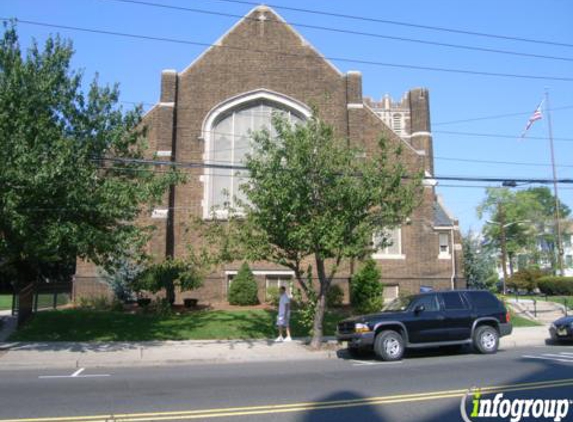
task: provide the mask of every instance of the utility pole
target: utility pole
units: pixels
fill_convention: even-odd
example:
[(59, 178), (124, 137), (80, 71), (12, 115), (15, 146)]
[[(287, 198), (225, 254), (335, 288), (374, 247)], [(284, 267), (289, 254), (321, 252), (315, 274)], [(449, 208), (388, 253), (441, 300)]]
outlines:
[(501, 257), (503, 276), (503, 294), (506, 295), (506, 284), (508, 276), (507, 271), (507, 264), (506, 259), (507, 255), (506, 244), (506, 234), (505, 229), (506, 229), (504, 209), (501, 201), (498, 205), (498, 214), (500, 230), (500, 235)]

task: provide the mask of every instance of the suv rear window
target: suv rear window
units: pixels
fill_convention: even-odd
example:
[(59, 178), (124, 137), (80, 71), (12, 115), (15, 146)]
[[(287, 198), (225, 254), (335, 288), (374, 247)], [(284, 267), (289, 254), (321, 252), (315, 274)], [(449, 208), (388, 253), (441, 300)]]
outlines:
[(449, 292), (447, 293), (442, 293), (444, 305), (445, 310), (451, 310), (466, 309), (467, 307), (458, 292)]
[(499, 308), (499, 303), (498, 299), (494, 295), (490, 293), (485, 291), (481, 292), (468, 292), (469, 297), (475, 308), (481, 309), (488, 308)]

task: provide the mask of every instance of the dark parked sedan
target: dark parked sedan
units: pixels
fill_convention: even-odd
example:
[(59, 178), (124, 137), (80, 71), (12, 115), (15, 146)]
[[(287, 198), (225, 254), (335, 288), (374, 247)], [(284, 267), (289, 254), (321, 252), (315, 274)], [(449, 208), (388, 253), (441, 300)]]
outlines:
[(573, 340), (573, 316), (567, 316), (554, 321), (551, 325), (549, 329), (551, 337), (554, 341), (565, 340)]

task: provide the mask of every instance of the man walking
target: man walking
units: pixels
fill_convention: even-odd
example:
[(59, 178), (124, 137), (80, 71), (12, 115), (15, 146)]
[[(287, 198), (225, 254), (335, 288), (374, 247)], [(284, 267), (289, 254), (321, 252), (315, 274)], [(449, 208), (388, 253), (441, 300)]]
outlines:
[[(279, 335), (275, 341), (278, 342), (287, 342), (292, 341), (290, 333), (289, 323), (290, 317), (290, 299), (286, 292), (285, 286), (281, 286), (279, 290), (280, 291), (279, 306), (277, 320), (277, 324)], [(283, 329), (286, 333), (286, 337), (283, 337)]]

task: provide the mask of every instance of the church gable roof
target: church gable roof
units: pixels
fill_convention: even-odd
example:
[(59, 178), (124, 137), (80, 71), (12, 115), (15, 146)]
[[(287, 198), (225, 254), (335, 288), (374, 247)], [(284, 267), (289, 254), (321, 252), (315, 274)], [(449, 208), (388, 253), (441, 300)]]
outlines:
[(295, 58), (298, 56), (320, 60), (340, 76), (343, 76), (342, 72), (320, 53), (297, 31), (290, 25), (274, 10), (267, 6), (262, 5), (254, 8), (236, 23), (214, 43), (204, 51), (181, 73), (185, 73), (199, 63), (206, 57), (219, 49), (242, 50), (246, 53), (258, 53), (277, 56), (274, 58), (289, 57)]

